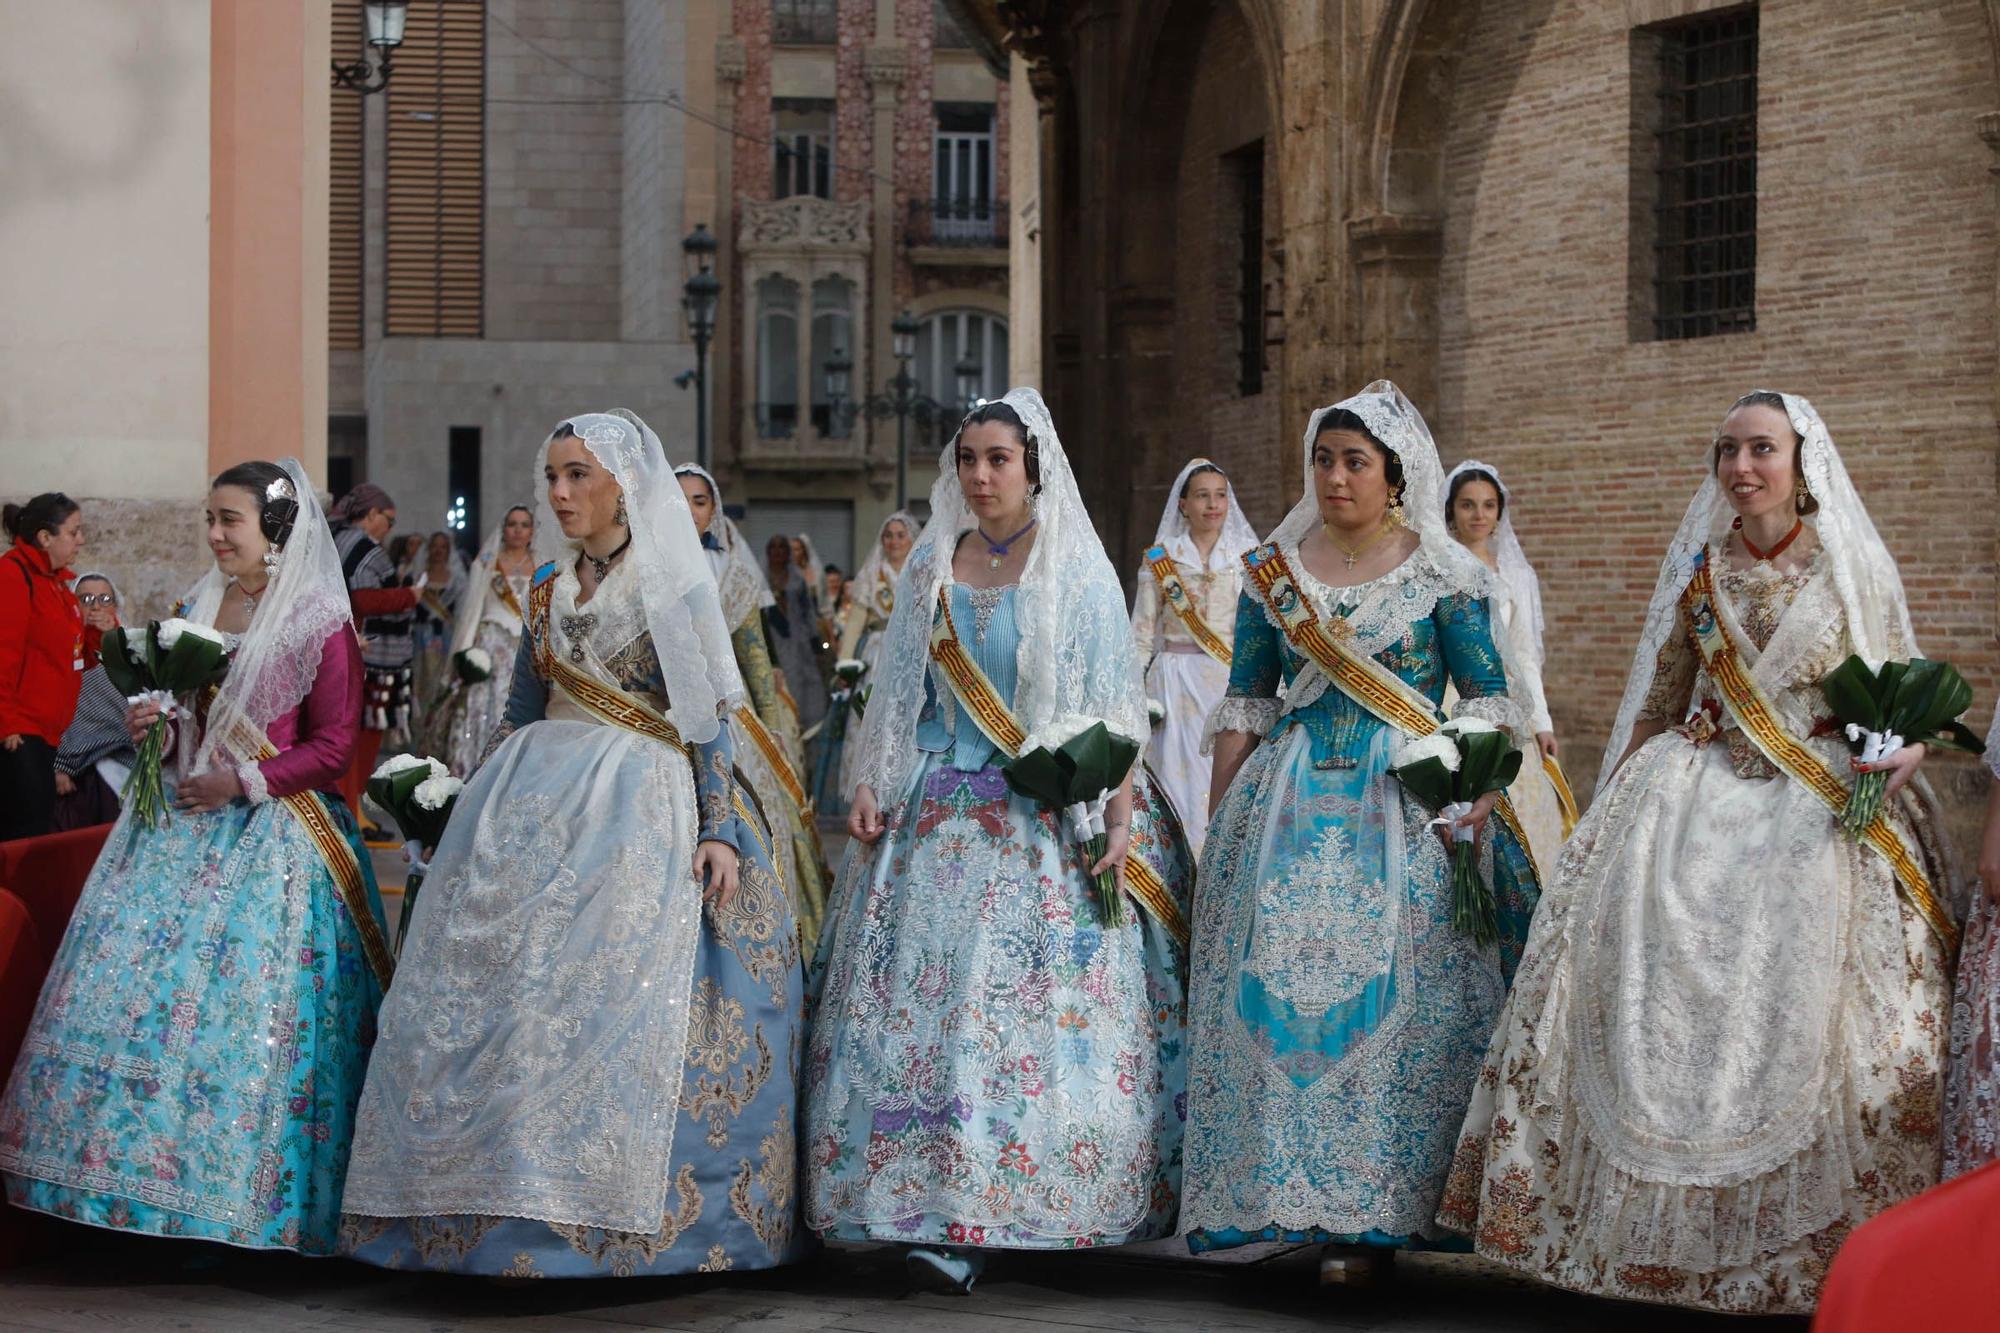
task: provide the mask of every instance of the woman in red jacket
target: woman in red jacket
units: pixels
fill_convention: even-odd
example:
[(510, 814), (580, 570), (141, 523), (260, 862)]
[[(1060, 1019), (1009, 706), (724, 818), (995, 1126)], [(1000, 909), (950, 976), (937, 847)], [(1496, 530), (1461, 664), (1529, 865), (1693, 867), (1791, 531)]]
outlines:
[(0, 840), (34, 836), (51, 831), (55, 798), (54, 755), (76, 708), (82, 672), (95, 663), (98, 633), (87, 629), (78, 601), (68, 585), (68, 568), (85, 544), (80, 507), (65, 495), (54, 492), (37, 495), (24, 505), (6, 504), (3, 521), (13, 546), (0, 557)]

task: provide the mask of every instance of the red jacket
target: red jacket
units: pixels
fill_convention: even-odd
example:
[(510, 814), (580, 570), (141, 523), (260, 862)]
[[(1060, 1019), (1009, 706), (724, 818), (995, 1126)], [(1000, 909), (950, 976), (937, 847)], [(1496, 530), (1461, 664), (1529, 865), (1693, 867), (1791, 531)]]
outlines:
[(67, 571), (52, 570), (45, 551), (17, 537), (12, 549), (0, 555), (0, 739), (13, 734), (35, 735), (56, 746), (73, 717), (79, 695), (82, 672), (95, 663), (98, 632), (86, 629), (79, 601), (67, 584)]

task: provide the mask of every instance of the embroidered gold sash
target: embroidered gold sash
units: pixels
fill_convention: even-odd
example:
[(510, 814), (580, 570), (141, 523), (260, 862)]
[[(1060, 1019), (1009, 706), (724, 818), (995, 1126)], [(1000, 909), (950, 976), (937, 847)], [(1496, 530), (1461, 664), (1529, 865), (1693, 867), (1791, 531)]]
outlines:
[(491, 589), (516, 619), (526, 620), (524, 610), (514, 592), (508, 577), (496, 568), (492, 576)]
[[(1251, 584), (1279, 622), (1283, 633), (1296, 651), (1319, 666), (1336, 688), (1380, 719), (1412, 738), (1434, 734), (1440, 725), (1431, 702), (1374, 659), (1356, 652), (1343, 641), (1353, 635), (1345, 619), (1335, 616), (1331, 625), (1326, 624), (1300, 589), (1287, 560), (1276, 545), (1267, 543), (1245, 554), (1243, 560)], [(1506, 793), (1499, 793), (1493, 812), (1510, 833), (1541, 883), (1541, 868), (1535, 864), (1533, 850)]]
[[(939, 588), (938, 612), (933, 621), (929, 653), (945, 675), (959, 706), (1001, 752), (1012, 758), (1018, 757), (1028, 736), (1020, 721), (1002, 701), (994, 684), (964, 650), (950, 615), (948, 584)], [(1155, 869), (1134, 851), (1127, 856), (1124, 879), (1126, 891), (1163, 926), (1184, 950), (1189, 943), (1190, 930), (1187, 918)]]
[(1181, 579), (1175, 564), (1164, 546), (1157, 545), (1148, 549), (1145, 556), (1165, 604), (1175, 612), (1197, 642), (1209, 656), (1227, 668), (1232, 662), (1232, 649), (1205, 621)]
[(1558, 801), (1563, 839), (1568, 838), (1580, 820), (1580, 814), (1571, 788), (1557, 759), (1552, 756), (1543, 756), (1542, 766)]
[[(1845, 808), (1851, 789), (1818, 757), (1786, 730), (1745, 664), (1737, 639), (1724, 621), (1724, 609), (1716, 595), (1708, 554), (1702, 553), (1681, 599), (1695, 644), (1715, 684), (1744, 733), (1777, 768), (1818, 796), (1837, 817)], [(1865, 831), (1862, 838), (1887, 860), (1912, 904), (1954, 957), (1958, 948), (1959, 930), (1939, 901), (1920, 860), (1882, 813)]]
[[(369, 899), (366, 880), (356, 852), (317, 794), (309, 791), (274, 799), (291, 811), (305, 829), (331, 875), (359, 935), (369, 967), (384, 990), (389, 986), (394, 970), (394, 957)], [(231, 756), (261, 763), (280, 754), (267, 735), (241, 715), (232, 724), (222, 746)]]
[(780, 742), (748, 704), (737, 707), (736, 717), (764, 757), (790, 798), (799, 809), (810, 817), (807, 794), (788, 759)]
[(537, 669), (580, 706), (603, 721), (668, 744), (691, 758), (692, 752), (672, 722), (632, 694), (575, 668), (555, 653), (547, 630), (555, 580), (547, 579), (530, 590), (530, 625)]

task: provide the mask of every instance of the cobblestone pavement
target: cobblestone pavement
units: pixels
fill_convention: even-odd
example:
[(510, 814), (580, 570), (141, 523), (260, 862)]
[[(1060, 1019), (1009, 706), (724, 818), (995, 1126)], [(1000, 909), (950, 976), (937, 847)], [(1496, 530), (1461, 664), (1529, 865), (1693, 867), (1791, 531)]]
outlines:
[(1299, 1330), (1381, 1330), (1387, 1333), (1445, 1333), (1615, 1330), (1627, 1333), (1805, 1333), (1805, 1320), (1748, 1320), (1607, 1302), (1544, 1289), (1465, 1256), (1405, 1256), (1387, 1285), (1365, 1293), (1317, 1286), (1315, 1250), (1268, 1246), (1224, 1260), (1191, 1261), (1177, 1242), (1089, 1254), (1001, 1255), (968, 1298), (911, 1294), (894, 1250), (837, 1246), (805, 1264), (767, 1273), (573, 1282), (508, 1281), (391, 1274), (337, 1260), (309, 1259), (63, 1229), (60, 1239), (72, 1248), (56, 1259), (0, 1274), (0, 1329), (103, 1333), (115, 1330), (209, 1330), (272, 1333), (368, 1329), (399, 1333), (513, 1330), (519, 1333), (616, 1333), (623, 1328), (772, 1333), (1074, 1333), (1078, 1330), (1257, 1333)]

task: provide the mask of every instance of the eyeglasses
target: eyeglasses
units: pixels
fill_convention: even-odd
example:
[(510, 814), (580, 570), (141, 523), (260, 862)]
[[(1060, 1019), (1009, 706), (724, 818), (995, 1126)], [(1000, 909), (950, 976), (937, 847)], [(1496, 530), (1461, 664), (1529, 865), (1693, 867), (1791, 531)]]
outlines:
[(118, 599), (112, 594), (81, 594), (78, 599), (83, 606), (92, 607), (115, 607)]

